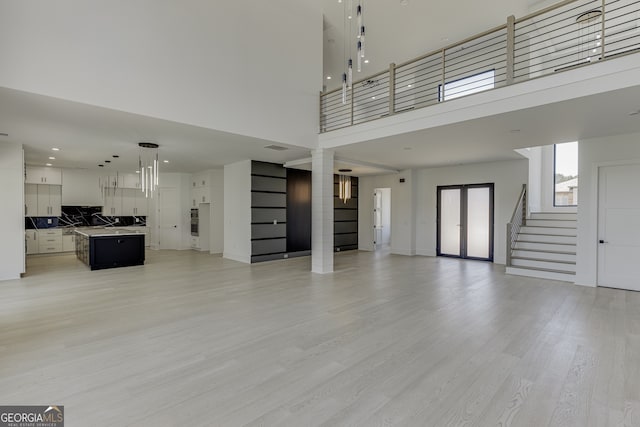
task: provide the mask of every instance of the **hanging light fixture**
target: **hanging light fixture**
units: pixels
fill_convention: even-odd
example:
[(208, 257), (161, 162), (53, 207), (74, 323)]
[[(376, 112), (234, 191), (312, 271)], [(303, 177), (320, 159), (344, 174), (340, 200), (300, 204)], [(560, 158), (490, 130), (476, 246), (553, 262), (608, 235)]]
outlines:
[[(351, 198), (351, 177), (347, 175), (341, 174), (339, 177), (339, 199), (343, 201), (346, 204)], [(352, 169), (339, 169), (339, 172), (347, 173), (352, 172)]]
[(586, 62), (591, 62), (594, 57), (598, 59), (597, 53), (601, 51), (602, 41), (602, 27), (601, 23), (602, 15), (602, 11), (599, 7), (582, 13), (575, 19), (579, 27), (579, 60)]
[(140, 142), (139, 145), (140, 149), (139, 158), (139, 168), (140, 188), (147, 198), (153, 198), (154, 194), (157, 190), (158, 182), (159, 168), (158, 144), (149, 142)]

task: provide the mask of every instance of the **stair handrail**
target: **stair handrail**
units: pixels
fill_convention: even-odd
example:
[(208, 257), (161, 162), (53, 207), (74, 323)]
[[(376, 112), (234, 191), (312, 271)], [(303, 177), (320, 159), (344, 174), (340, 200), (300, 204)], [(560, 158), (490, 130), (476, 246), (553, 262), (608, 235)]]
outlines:
[(524, 183), (521, 192), (515, 207), (510, 221), (507, 225), (506, 236), (506, 266), (512, 266), (512, 252), (519, 233), (522, 226), (526, 226), (527, 212), (527, 187)]

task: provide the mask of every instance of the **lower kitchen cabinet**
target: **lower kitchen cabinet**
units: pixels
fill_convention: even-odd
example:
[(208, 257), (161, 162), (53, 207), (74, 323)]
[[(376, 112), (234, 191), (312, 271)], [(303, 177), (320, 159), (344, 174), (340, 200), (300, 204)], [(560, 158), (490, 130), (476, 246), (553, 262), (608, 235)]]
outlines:
[(71, 234), (67, 235), (63, 235), (62, 238), (62, 251), (65, 252), (74, 252), (75, 250), (75, 240), (76, 236), (74, 234)]

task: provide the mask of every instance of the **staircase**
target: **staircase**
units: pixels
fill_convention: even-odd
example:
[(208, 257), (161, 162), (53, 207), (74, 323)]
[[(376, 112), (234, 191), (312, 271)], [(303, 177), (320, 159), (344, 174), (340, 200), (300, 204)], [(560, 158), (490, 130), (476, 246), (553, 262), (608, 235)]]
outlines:
[(525, 220), (524, 224), (520, 226), (517, 236), (511, 243), (511, 263), (507, 266), (506, 273), (510, 274), (571, 282), (575, 282), (576, 261), (577, 217), (575, 213), (531, 213), (530, 218)]

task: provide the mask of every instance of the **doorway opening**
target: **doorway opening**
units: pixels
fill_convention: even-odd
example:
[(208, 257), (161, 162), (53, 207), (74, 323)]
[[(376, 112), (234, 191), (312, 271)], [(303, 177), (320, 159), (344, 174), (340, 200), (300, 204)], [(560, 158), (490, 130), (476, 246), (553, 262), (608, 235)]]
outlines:
[(494, 183), (478, 184), (443, 186), (437, 186), (437, 255), (441, 256), (488, 261), (493, 261), (494, 243)]
[(374, 251), (391, 245), (391, 188), (377, 188), (374, 190), (373, 217), (373, 239)]

